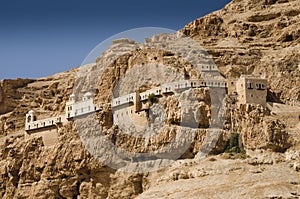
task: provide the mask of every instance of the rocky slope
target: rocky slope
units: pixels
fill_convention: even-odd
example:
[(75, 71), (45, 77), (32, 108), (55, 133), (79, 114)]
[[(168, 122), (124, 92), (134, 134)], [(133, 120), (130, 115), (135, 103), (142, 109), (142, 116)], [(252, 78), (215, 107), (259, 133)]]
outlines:
[[(148, 173), (127, 173), (109, 167), (97, 160), (92, 152), (84, 147), (86, 137), (98, 135), (93, 132), (78, 133), (77, 122), (70, 122), (59, 129), (59, 139), (56, 145), (51, 147), (44, 146), (40, 137), (26, 142), (23, 135), (25, 113), (33, 108), (41, 118), (62, 114), (69, 96), (75, 89), (83, 92), (94, 91), (96, 95), (95, 102), (102, 109), (96, 116), (85, 122), (91, 129), (96, 128), (89, 121), (97, 120), (103, 127), (105, 136), (122, 149), (135, 152), (147, 152), (159, 149), (175, 137), (174, 131), (181, 115), (174, 96), (167, 96), (159, 100), (167, 112), (167, 122), (170, 126), (149, 142), (143, 139), (136, 139), (123, 133), (113, 124), (110, 104), (112, 93), (120, 95), (132, 91), (128, 85), (141, 84), (141, 90), (155, 86), (155, 82), (144, 79), (128, 79), (126, 84), (121, 84), (120, 92), (114, 93), (116, 84), (136, 66), (161, 65), (167, 66), (169, 75), (167, 81), (178, 78), (197, 78), (201, 77), (185, 59), (171, 52), (151, 48), (130, 40), (116, 41), (104, 54), (97, 59), (95, 64), (80, 67), (90, 71), (91, 76), (80, 76), (80, 69), (76, 69), (49, 77), (35, 80), (3, 80), (0, 84), (0, 198), (135, 198), (200, 198), (249, 198), (300, 197), (300, 180), (300, 132), (298, 108), (273, 104), (266, 111), (260, 106), (245, 106), (233, 113), (233, 119), (236, 125), (234, 130), (239, 133), (234, 147), (245, 150), (246, 154), (233, 152), (209, 157), (201, 161), (197, 155), (210, 132), (204, 129), (197, 130), (190, 146), (177, 162), (159, 171)], [(300, 71), (298, 67), (300, 60), (300, 23), (300, 0), (267, 0), (263, 1), (235, 0), (221, 10), (190, 23), (181, 31), (201, 44), (210, 54), (225, 78), (237, 77), (244, 72), (265, 76), (270, 84), (268, 90), (268, 100), (272, 102), (300, 102)], [(211, 100), (207, 89), (195, 89), (200, 110), (204, 116), (199, 123), (199, 127), (207, 127), (209, 123)], [(210, 154), (221, 154), (232, 141), (230, 133), (230, 113), (226, 112), (225, 127)], [(108, 65), (99, 82), (96, 78), (99, 66)], [(148, 41), (154, 45), (159, 36)], [(127, 52), (128, 47), (136, 50)]]
[(205, 17), (198, 19), (184, 27), (183, 32), (197, 41), (212, 55), (215, 62), (226, 77), (235, 77), (246, 73), (266, 76), (270, 85), (269, 99), (278, 102), (282, 101), (295, 100), (299, 101), (300, 88), (299, 69), (300, 57), (299, 53), (300, 49), (300, 27), (299, 23), (300, 13), (300, 4), (298, 0), (267, 0), (263, 1), (259, 0), (251, 1), (244, 0), (240, 1), (236, 0), (227, 5), (224, 9), (211, 14)]

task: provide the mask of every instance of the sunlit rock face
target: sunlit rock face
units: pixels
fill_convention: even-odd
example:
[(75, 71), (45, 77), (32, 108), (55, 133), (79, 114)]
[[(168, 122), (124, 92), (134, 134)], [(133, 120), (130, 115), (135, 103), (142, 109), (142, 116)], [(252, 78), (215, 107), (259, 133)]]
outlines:
[[(240, 77), (241, 74), (253, 74), (258, 77), (266, 77), (268, 84), (267, 102), (275, 102), (264, 107), (257, 105), (243, 105), (231, 113), (223, 107), (212, 106), (212, 90), (207, 88), (196, 88), (187, 90), (177, 95), (172, 94), (161, 97), (149, 107), (150, 113), (141, 127), (141, 132), (148, 128), (149, 123), (164, 123), (151, 128), (160, 133), (146, 139), (129, 133), (138, 120), (131, 120), (133, 126), (124, 123), (127, 133), (114, 123), (111, 102), (117, 87), (119, 97), (138, 90), (142, 92), (168, 82), (202, 77), (193, 67), (193, 51), (182, 50), (182, 55), (187, 55), (188, 61), (173, 53), (144, 47), (139, 43), (129, 40), (121, 40), (113, 43), (111, 47), (91, 65), (85, 66), (90, 72), (90, 76), (80, 76), (78, 68), (49, 77), (33, 80), (4, 80), (0, 82), (0, 198), (134, 198), (138, 196), (142, 198), (205, 198), (209, 197), (224, 198), (280, 198), (299, 197), (300, 128), (299, 119), (300, 112), (297, 105), (300, 100), (300, 57), (299, 53), (300, 29), (300, 6), (298, 0), (241, 0), (232, 2), (223, 9), (187, 24), (181, 32), (189, 36), (199, 43), (212, 57), (222, 76), (227, 79)], [(102, 145), (100, 138), (105, 138), (114, 145), (131, 153), (147, 153), (159, 150), (176, 139), (183, 141), (177, 132), (180, 128), (184, 134), (193, 135), (186, 138), (192, 143), (174, 163), (154, 172), (134, 173), (126, 172), (108, 165), (95, 155), (101, 150), (111, 150)], [(45, 146), (41, 138), (25, 140), (24, 135), (25, 114), (30, 110), (34, 110), (42, 119), (51, 117), (65, 113), (65, 105), (75, 88), (85, 92), (92, 91), (95, 95), (94, 103), (102, 110), (81, 120), (70, 121), (58, 128), (58, 142), (50, 147)], [(234, 132), (238, 134), (238, 143), (247, 153), (223, 153), (231, 139), (232, 123)], [(142, 163), (132, 164), (136, 157), (120, 160), (117, 156), (106, 156), (107, 160), (114, 160), (116, 165), (128, 165), (138, 168)], [(217, 117), (224, 117), (224, 123), (213, 123), (212, 116), (218, 111)], [(135, 78), (137, 67), (141, 67), (146, 78)], [(155, 48), (155, 42), (165, 36), (158, 36), (146, 41)], [(99, 79), (97, 75), (103, 63), (108, 67)], [(217, 127), (224, 127), (223, 130), (208, 129), (213, 124)], [(152, 161), (159, 166), (164, 165), (163, 161)], [(156, 66), (165, 66), (160, 71), (154, 70)], [(179, 104), (183, 101), (192, 101), (192, 103)], [(124, 54), (133, 47), (134, 51)], [(156, 78), (149, 78), (153, 73)], [(163, 79), (158, 75), (167, 76)], [(91, 84), (85, 84), (89, 79)], [(225, 99), (220, 99), (215, 99), (219, 102)], [(212, 154), (206, 158), (207, 153)], [(118, 88), (117, 82), (121, 82)], [(94, 147), (91, 151), (90, 145)]]

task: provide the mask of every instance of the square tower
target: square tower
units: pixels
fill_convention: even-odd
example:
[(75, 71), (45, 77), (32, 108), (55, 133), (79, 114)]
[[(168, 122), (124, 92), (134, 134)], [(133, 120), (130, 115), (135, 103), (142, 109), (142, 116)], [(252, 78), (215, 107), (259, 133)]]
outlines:
[(238, 105), (243, 104), (260, 104), (264, 106), (266, 106), (267, 89), (266, 90), (267, 85), (267, 81), (266, 79), (258, 78), (258, 77), (242, 75), (237, 81), (236, 84), (236, 90), (238, 95), (237, 100), (238, 98)]

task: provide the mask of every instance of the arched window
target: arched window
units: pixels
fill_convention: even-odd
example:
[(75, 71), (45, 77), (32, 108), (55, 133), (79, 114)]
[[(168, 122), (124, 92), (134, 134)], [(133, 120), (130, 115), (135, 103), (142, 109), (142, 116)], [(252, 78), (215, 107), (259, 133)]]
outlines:
[(31, 122), (31, 116), (29, 116), (28, 115), (27, 120), (28, 123)]

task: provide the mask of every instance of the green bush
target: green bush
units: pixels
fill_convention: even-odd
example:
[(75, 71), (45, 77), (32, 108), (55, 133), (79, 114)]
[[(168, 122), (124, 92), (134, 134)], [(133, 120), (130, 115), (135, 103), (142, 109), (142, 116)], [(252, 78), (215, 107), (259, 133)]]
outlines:
[(150, 105), (154, 103), (155, 101), (155, 93), (154, 95), (153, 93), (148, 96), (148, 101)]
[(239, 134), (237, 133), (232, 133), (230, 138), (229, 143), (225, 150), (225, 152), (243, 153), (244, 153), (244, 150), (242, 146), (242, 143), (240, 143), (239, 136)]

